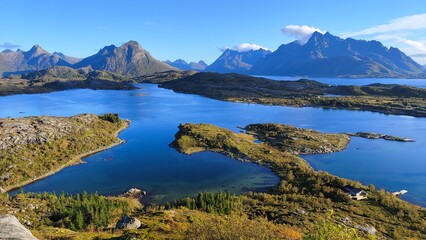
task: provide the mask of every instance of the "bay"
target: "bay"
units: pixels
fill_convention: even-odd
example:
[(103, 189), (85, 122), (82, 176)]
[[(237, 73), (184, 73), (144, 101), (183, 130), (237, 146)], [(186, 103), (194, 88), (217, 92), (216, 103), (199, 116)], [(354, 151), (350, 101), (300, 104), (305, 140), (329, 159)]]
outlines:
[(113, 112), (132, 121), (131, 126), (119, 135), (126, 143), (84, 159), (86, 164), (71, 166), (53, 175), (23, 187), (24, 191), (39, 192), (76, 193), (86, 191), (109, 195), (120, 194), (132, 187), (137, 187), (148, 191), (147, 202), (160, 203), (195, 194), (200, 191), (228, 190), (237, 194), (248, 191), (263, 191), (278, 183), (279, 179), (269, 169), (250, 163), (242, 163), (215, 153), (206, 152), (189, 155), (181, 154), (167, 145), (173, 140), (179, 124), (187, 122), (198, 123), (210, 123), (236, 131), (238, 126), (244, 126), (250, 123), (263, 123), (270, 122), (288, 124), (333, 133), (367, 131), (411, 138), (417, 142), (407, 143), (353, 138), (347, 149), (341, 152), (331, 154), (303, 156), (315, 169), (327, 171), (338, 176), (345, 177), (391, 191), (406, 189), (410, 192), (402, 198), (420, 205), (426, 206), (426, 119), (406, 116), (397, 116), (361, 111), (339, 110), (315, 108), (298, 108), (227, 102), (214, 100), (195, 95), (175, 93), (152, 84), (138, 84), (140, 89), (129, 91), (96, 91), (83, 89), (41, 94), (0, 97), (0, 117), (16, 117), (40, 115), (70, 116), (82, 113), (102, 113)]

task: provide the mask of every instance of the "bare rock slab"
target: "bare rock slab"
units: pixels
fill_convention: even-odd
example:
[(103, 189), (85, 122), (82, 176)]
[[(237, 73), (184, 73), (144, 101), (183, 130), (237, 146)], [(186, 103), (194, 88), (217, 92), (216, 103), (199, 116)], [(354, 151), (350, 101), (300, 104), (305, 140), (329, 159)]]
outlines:
[(124, 216), (118, 221), (116, 225), (116, 229), (136, 229), (140, 227), (141, 225), (141, 224), (140, 220), (134, 217), (130, 217), (126, 215), (127, 216)]
[(12, 215), (7, 214), (5, 215), (0, 215), (0, 239), (17, 240), (37, 240), (28, 229), (27, 229), (20, 223), (16, 217)]

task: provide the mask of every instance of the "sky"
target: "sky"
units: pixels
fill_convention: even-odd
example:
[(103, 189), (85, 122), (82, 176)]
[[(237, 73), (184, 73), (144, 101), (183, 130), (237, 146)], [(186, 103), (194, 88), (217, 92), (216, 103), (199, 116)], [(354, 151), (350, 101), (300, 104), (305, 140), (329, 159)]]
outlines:
[(388, 47), (397, 47), (422, 64), (426, 64), (426, 0), (361, 0), (353, 1), (331, 0), (287, 0), (218, 0), (212, 1), (200, 0), (40, 0), (1, 0), (0, 29), (0, 51), (7, 49), (15, 50), (19, 48), (26, 51), (37, 43), (48, 52), (61, 52), (67, 55), (81, 58), (93, 55), (105, 46), (113, 44), (118, 46), (130, 40), (136, 40), (158, 60), (170, 60), (183, 59), (189, 62), (203, 60), (210, 64), (227, 48), (243, 51), (251, 49), (265, 48), (274, 51), (281, 45), (296, 40), (304, 43), (314, 31), (328, 32), (344, 38), (351, 37), (358, 39), (378, 40)]

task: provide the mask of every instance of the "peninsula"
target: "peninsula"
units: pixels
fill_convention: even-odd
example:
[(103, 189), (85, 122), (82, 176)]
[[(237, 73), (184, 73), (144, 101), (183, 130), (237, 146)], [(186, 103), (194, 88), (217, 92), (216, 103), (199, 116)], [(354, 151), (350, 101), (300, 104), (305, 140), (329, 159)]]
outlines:
[(158, 78), (151, 77), (149, 81), (145, 78), (145, 82), (160, 83), (159, 86), (167, 89), (171, 89), (176, 92), (192, 94), (196, 94), (215, 99), (227, 101), (298, 107), (316, 107), (367, 111), (378, 112), (386, 114), (405, 115), (420, 117), (426, 117), (426, 89), (402, 85), (390, 84), (373, 84), (365, 86), (350, 86), (330, 85), (311, 80), (303, 79), (296, 81), (277, 81), (263, 78), (231, 73), (225, 74), (207, 72), (203, 72), (192, 75), (171, 80), (170, 75), (163, 81), (163, 75), (157, 75)]
[[(377, 233), (380, 237), (398, 239), (402, 236), (407, 237), (416, 237), (421, 239), (425, 237), (424, 227), (425, 209), (405, 202), (389, 193), (382, 190), (377, 191), (372, 185), (365, 186), (357, 182), (342, 178), (320, 171), (314, 171), (306, 162), (295, 154), (330, 152), (339, 151), (345, 148), (349, 141), (348, 134), (326, 134), (307, 129), (302, 129), (280, 124), (251, 124), (245, 127), (246, 133), (235, 133), (227, 129), (208, 124), (188, 124), (180, 124), (175, 140), (171, 145), (181, 152), (187, 154), (203, 151), (214, 151), (239, 160), (253, 162), (271, 168), (281, 179), (281, 183), (270, 193), (249, 193), (239, 197), (244, 204), (244, 212), (252, 218), (260, 217), (265, 218), (275, 223), (287, 224), (311, 231), (315, 231), (319, 219), (323, 219), (326, 212), (333, 212), (332, 221), (341, 223), (348, 227), (358, 229), (368, 234)], [(368, 196), (367, 200), (357, 201), (351, 199), (348, 191), (354, 189), (360, 192), (365, 192)], [(255, 138), (263, 140), (260, 144), (253, 142)]]
[(15, 118), (6, 118), (0, 119), (0, 126), (2, 130), (0, 133), (0, 187), (5, 191), (25, 185), (38, 179), (43, 178), (56, 172), (67, 166), (74, 164), (81, 163), (81, 158), (106, 149), (124, 142), (117, 138), (118, 133), (124, 129), (129, 125), (128, 121), (121, 120), (117, 115), (109, 114), (99, 116), (91, 114), (82, 114), (71, 117), (50, 117), (50, 116)]

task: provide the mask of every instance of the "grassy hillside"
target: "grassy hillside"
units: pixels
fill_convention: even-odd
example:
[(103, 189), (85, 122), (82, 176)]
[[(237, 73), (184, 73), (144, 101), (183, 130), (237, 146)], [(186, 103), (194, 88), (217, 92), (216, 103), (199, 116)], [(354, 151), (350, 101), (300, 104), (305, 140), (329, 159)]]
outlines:
[[(332, 222), (356, 228), (362, 226), (374, 226), (380, 237), (398, 239), (405, 237), (416, 237), (420, 239), (426, 238), (426, 210), (422, 208), (403, 201), (382, 190), (378, 191), (372, 186), (364, 186), (359, 183), (349, 180), (340, 178), (321, 171), (316, 172), (302, 159), (291, 153), (295, 149), (299, 149), (307, 137), (314, 139), (320, 134), (308, 130), (293, 128), (290, 134), (294, 136), (306, 136), (291, 142), (284, 138), (282, 144), (278, 144), (278, 138), (259, 144), (253, 142), (253, 138), (245, 134), (236, 134), (229, 130), (206, 124), (183, 124), (179, 128), (176, 138), (172, 145), (182, 152), (188, 154), (205, 150), (218, 152), (240, 160), (254, 162), (272, 169), (281, 179), (279, 186), (271, 193), (251, 193), (241, 196), (245, 211), (251, 218), (263, 217), (274, 223), (287, 224), (297, 226), (305, 231), (315, 231), (319, 221), (326, 220), (331, 213)], [(255, 129), (255, 136), (267, 136), (271, 127), (277, 128), (276, 135), (280, 135), (287, 131), (285, 125), (249, 125), (246, 129)], [(351, 199), (344, 193), (347, 186), (359, 188), (368, 192), (369, 198), (363, 201), (356, 201)], [(311, 147), (321, 149), (325, 146), (329, 146), (330, 142), (340, 142), (341, 135), (328, 135), (327, 138), (319, 138), (314, 142), (307, 142)], [(338, 143), (335, 150), (341, 149), (342, 144)]]
[(105, 149), (115, 144), (121, 143), (121, 140), (117, 139), (117, 133), (128, 126), (128, 122), (120, 120), (118, 117), (114, 118), (107, 116), (116, 116), (114, 115), (99, 116), (88, 114), (84, 114), (71, 117), (28, 117), (16, 119), (10, 118), (0, 119), (0, 125), (3, 129), (0, 133), (0, 186), (6, 190), (17, 187), (41, 177), (51, 174), (67, 165), (79, 163), (81, 157), (91, 153)]

